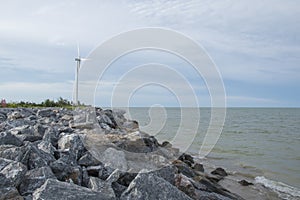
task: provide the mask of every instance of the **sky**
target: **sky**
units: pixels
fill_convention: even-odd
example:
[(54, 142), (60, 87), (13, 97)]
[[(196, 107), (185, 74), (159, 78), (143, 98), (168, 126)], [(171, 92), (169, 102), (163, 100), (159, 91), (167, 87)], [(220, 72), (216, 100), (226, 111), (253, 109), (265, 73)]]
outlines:
[[(74, 59), (77, 55), (77, 44), (79, 44), (81, 57), (87, 57), (95, 49), (110, 38), (123, 32), (146, 27), (158, 27), (176, 31), (196, 41), (205, 51), (215, 64), (222, 78), (226, 94), (226, 104), (230, 107), (300, 107), (300, 2), (292, 0), (281, 1), (271, 0), (238, 1), (226, 0), (221, 1), (209, 0), (171, 0), (135, 1), (131, 0), (111, 1), (102, 0), (78, 1), (74, 0), (48, 1), (29, 0), (25, 1), (1, 1), (0, 14), (0, 98), (4, 98), (8, 101), (29, 101), (40, 102), (46, 99), (57, 99), (61, 97), (71, 100), (73, 96), (75, 71), (76, 64)], [(192, 86), (200, 106), (211, 106), (211, 100), (203, 78), (195, 76), (189, 65), (176, 56), (163, 52), (145, 50), (126, 55), (114, 63), (95, 92), (95, 103), (100, 106), (109, 106), (113, 87), (122, 75), (137, 66), (149, 63), (161, 63), (175, 68)], [(156, 84), (140, 87), (130, 99), (122, 98), (122, 94), (118, 94), (117, 106), (123, 106), (129, 102), (130, 106), (149, 106), (157, 104), (167, 106), (179, 106), (180, 96), (169, 89), (174, 86), (179, 90), (183, 88), (168, 74), (153, 73), (147, 74), (141, 72), (132, 77), (131, 84), (138, 84), (141, 79), (159, 75), (162, 79), (167, 80), (171, 87), (162, 87)]]

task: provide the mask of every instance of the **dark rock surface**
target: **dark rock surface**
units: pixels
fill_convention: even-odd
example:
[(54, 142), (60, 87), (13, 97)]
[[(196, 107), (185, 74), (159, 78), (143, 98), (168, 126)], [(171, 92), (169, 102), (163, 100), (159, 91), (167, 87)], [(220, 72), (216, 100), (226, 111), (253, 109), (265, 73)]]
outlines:
[[(191, 155), (184, 153), (179, 156), (179, 150), (175, 148), (167, 141), (160, 145), (155, 137), (149, 135), (139, 130), (138, 122), (126, 119), (122, 110), (104, 110), (99, 108), (93, 109), (71, 110), (60, 108), (45, 108), (41, 109), (19, 108), (0, 109), (0, 199), (110, 199), (197, 199), (212, 199), (217, 200), (242, 199), (220, 186), (217, 182), (228, 174), (222, 168), (218, 168), (209, 175), (205, 173), (203, 165), (196, 162)], [(89, 142), (93, 142), (91, 147)]]

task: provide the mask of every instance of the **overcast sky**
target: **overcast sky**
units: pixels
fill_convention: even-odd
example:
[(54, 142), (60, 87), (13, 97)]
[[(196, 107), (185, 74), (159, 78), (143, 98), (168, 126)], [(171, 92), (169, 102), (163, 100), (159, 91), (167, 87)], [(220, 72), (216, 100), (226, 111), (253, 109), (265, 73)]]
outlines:
[[(81, 56), (86, 56), (100, 44), (113, 36), (125, 31), (146, 27), (161, 27), (175, 30), (193, 39), (204, 48), (218, 68), (223, 79), (226, 91), (228, 106), (247, 106), (300, 107), (300, 1), (257, 0), (249, 1), (181, 0), (133, 1), (129, 0), (119, 1), (69, 1), (65, 0), (57, 1), (40, 1), (36, 0), (20, 1), (10, 1), (1, 1), (0, 14), (0, 98), (4, 98), (8, 101), (17, 101), (22, 100), (39, 102), (47, 98), (56, 100), (59, 96), (72, 100), (75, 68), (76, 64), (74, 60), (77, 54), (77, 43), (80, 44)], [(132, 67), (154, 61), (170, 65), (178, 68), (185, 67), (181, 60), (173, 56), (145, 51), (129, 55), (115, 63), (111, 75), (121, 75), (117, 67)], [(162, 104), (166, 106), (177, 106), (176, 99), (173, 94), (165, 88), (154, 85), (140, 89), (131, 100), (131, 106), (148, 106), (154, 104)], [(201, 106), (209, 106), (209, 98), (202, 81), (188, 73), (184, 74), (194, 88)], [(107, 106), (109, 97), (99, 86), (99, 95), (96, 95), (96, 103), (102, 106)], [(107, 76), (106, 80), (109, 84), (109, 80), (115, 76)], [(136, 74), (135, 79), (139, 79)]]

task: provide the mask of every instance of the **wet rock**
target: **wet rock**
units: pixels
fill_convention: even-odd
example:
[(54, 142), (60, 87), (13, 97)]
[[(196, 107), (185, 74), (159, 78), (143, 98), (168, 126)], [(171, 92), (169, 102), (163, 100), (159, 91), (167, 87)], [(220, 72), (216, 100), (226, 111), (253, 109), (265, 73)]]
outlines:
[(254, 184), (245, 180), (240, 180), (239, 183), (243, 186), (247, 186), (252, 185)]
[(64, 199), (69, 200), (73, 199), (80, 200), (87, 200), (85, 199), (94, 200), (106, 200), (111, 199), (109, 194), (102, 192), (102, 193), (94, 191), (90, 189), (73, 184), (64, 182), (61, 182), (57, 180), (52, 179), (48, 179), (44, 184), (33, 193), (33, 200), (45, 199), (50, 200)]
[(15, 136), (13, 135), (9, 132), (4, 132), (0, 133), (0, 145), (11, 145), (20, 146), (24, 143), (22, 141)]
[(185, 163), (179, 160), (175, 160), (174, 162), (173, 160), (173, 165), (177, 167), (178, 171), (188, 177), (189, 177), (193, 178), (192, 177), (196, 176), (195, 172)]
[(164, 141), (161, 145), (161, 147), (170, 148), (172, 148), (172, 144), (170, 142), (166, 141)]
[(116, 197), (113, 189), (110, 182), (107, 182), (95, 177), (90, 177), (88, 186), (94, 191), (106, 194), (109, 198), (110, 199), (116, 199)]
[(40, 167), (42, 168), (38, 168), (27, 171), (26, 174), (19, 187), (19, 192), (20, 190), (21, 195), (27, 195), (31, 194), (38, 188), (45, 183), (45, 181), (49, 178), (55, 178), (55, 176), (52, 171), (49, 167)]
[(196, 163), (195, 164), (193, 167), (194, 170), (200, 172), (204, 172), (204, 168), (202, 164)]
[(120, 198), (122, 200), (127, 200), (132, 199), (139, 200), (150, 199), (171, 200), (188, 200), (192, 199), (179, 190), (174, 186), (168, 182), (161, 178), (156, 176), (157, 175), (144, 173), (140, 172), (136, 177), (130, 184), (128, 188), (124, 191)]
[(216, 169), (210, 173), (214, 175), (220, 175), (218, 176), (224, 177), (228, 175), (226, 171), (222, 168), (218, 168)]
[(177, 159), (182, 161), (191, 167), (194, 163), (193, 157), (191, 155), (184, 153)]

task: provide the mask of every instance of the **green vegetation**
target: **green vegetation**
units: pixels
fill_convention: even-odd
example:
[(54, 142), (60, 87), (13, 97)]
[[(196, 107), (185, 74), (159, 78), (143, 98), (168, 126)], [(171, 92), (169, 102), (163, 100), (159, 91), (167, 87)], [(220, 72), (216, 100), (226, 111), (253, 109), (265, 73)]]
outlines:
[[(53, 100), (47, 99), (44, 101), (40, 103), (30, 102), (26, 102), (22, 101), (18, 102), (11, 102), (7, 103), (6, 107), (12, 108), (23, 107), (27, 108), (44, 107), (60, 107), (69, 108), (71, 109), (73, 105), (72, 102), (67, 100), (68, 99), (64, 99), (61, 97), (55, 101)], [(80, 106), (82, 106), (84, 105), (79, 103)], [(1, 108), (1, 104), (0, 106)]]

